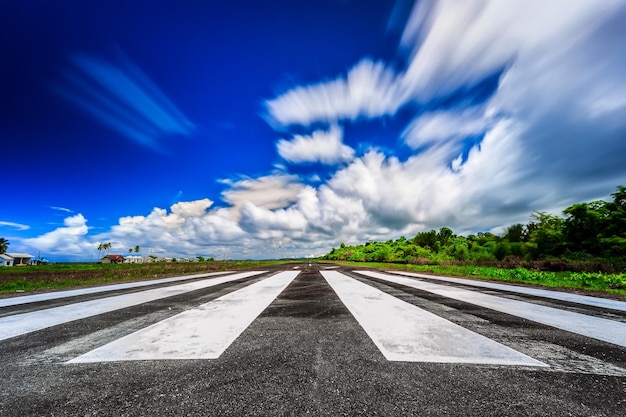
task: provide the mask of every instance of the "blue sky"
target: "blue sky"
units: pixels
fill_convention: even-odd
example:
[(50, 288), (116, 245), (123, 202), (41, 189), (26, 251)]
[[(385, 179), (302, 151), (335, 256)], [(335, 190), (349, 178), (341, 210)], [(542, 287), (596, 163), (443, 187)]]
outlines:
[(232, 1), (228, 2), (16, 1), (3, 2), (0, 17), (0, 144), (5, 190), (0, 199), (0, 235), (10, 241), (10, 251), (25, 251), (58, 261), (95, 260), (99, 243), (112, 242), (112, 253), (124, 253), (139, 244), (144, 254), (175, 257), (277, 258), (322, 255), (341, 242), (356, 243), (414, 235), (418, 231), (448, 226), (460, 233), (499, 231), (512, 223), (527, 222), (532, 211), (558, 212), (574, 202), (605, 198), (626, 180), (626, 53), (626, 5), (622, 0), (586, 1), (490, 0), (444, 1)]

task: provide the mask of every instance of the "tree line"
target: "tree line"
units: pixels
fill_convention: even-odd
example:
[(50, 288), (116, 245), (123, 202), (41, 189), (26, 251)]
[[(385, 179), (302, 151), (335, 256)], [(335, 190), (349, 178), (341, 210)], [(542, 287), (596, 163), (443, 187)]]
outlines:
[(384, 242), (369, 241), (361, 245), (349, 246), (342, 243), (339, 248), (334, 248), (322, 259), (373, 262), (386, 262), (424, 264), (458, 263), (483, 264), (509, 262), (514, 268), (525, 262), (550, 261), (543, 264), (602, 264), (605, 269), (610, 265), (626, 265), (626, 187), (619, 185), (610, 202), (601, 200), (574, 204), (564, 209), (561, 217), (544, 212), (536, 212), (531, 215), (531, 221), (527, 224), (513, 224), (500, 236), (486, 231), (464, 236), (457, 235), (448, 227), (418, 233), (412, 238), (402, 237)]

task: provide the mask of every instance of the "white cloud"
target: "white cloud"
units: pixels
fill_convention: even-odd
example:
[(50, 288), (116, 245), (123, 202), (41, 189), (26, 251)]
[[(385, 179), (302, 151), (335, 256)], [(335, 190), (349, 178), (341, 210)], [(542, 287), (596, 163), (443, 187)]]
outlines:
[(277, 149), (280, 156), (284, 159), (290, 162), (295, 163), (319, 162), (323, 164), (331, 165), (343, 162), (350, 161), (354, 156), (354, 150), (342, 143), (342, 130), (337, 126), (332, 126), (329, 131), (316, 131), (310, 136), (297, 135), (291, 140), (280, 140), (277, 144)]
[(29, 227), (31, 226), (18, 223), (5, 221), (0, 221), (0, 226), (6, 226), (15, 228), (19, 230), (27, 230), (31, 228)]
[(255, 178), (248, 178), (233, 182), (229, 182), (231, 188), (223, 192), (223, 199), (237, 209), (239, 209), (247, 203), (251, 203), (262, 208), (273, 209), (286, 207), (297, 200), (297, 196), (303, 186), (301, 185), (297, 176), (284, 174), (271, 175)]
[(272, 122), (281, 125), (299, 124), (308, 125), (315, 121), (326, 121), (335, 122), (339, 120), (355, 120), (362, 117), (377, 117), (393, 113), (403, 104), (401, 100), (402, 92), (394, 71), (388, 68), (381, 62), (375, 62), (370, 59), (364, 59), (349, 70), (346, 77), (307, 86), (299, 86), (275, 98), (265, 102), (269, 117)]
[(51, 209), (59, 211), (62, 211), (68, 213), (73, 213), (73, 210), (67, 208), (55, 206), (50, 206), (50, 210)]
[(64, 219), (64, 226), (59, 227), (54, 230), (37, 237), (24, 239), (20, 243), (41, 252), (47, 257), (51, 255), (61, 255), (69, 257), (78, 256), (83, 256), (91, 252), (91, 244), (85, 238), (89, 229), (87, 221), (81, 213)]
[(436, 112), (425, 113), (414, 119), (405, 130), (402, 135), (406, 144), (414, 149), (431, 144), (448, 140), (461, 139), (469, 136), (481, 134), (487, 130), (489, 123), (488, 118), (478, 109), (471, 108), (462, 110), (447, 110)]

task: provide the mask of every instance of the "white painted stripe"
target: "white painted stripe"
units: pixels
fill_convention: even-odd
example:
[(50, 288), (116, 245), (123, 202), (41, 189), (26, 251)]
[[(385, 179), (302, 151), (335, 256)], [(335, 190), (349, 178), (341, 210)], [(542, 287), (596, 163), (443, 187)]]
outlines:
[(71, 297), (133, 288), (138, 288), (147, 286), (207, 277), (211, 276), (232, 273), (232, 271), (221, 271), (219, 272), (198, 274), (143, 281), (118, 284), (100, 286), (73, 290), (61, 291), (57, 291), (48, 293), (22, 296), (0, 299), (0, 308), (17, 305)]
[(153, 289), (94, 300), (75, 303), (58, 307), (9, 316), (0, 318), (0, 340), (3, 340), (53, 326), (117, 310), (160, 299), (175, 296), (180, 294), (205, 288), (227, 282), (245, 278), (264, 273), (266, 271), (251, 271), (236, 274), (161, 288)]
[(515, 350), (392, 296), (370, 286), (348, 277), (336, 271), (321, 271), (321, 273), (385, 357), (391, 361), (495, 364), (504, 365), (548, 366)]
[(219, 357), (234, 341), (293, 280), (300, 271), (285, 271), (239, 290), (233, 292), (193, 309), (184, 312), (112, 342), (69, 361), (68, 363), (104, 362), (113, 361), (184, 359), (214, 359)]
[(487, 288), (522, 294), (565, 301), (580, 304), (621, 311), (626, 311), (626, 302), (603, 298), (562, 292), (558, 291), (509, 285), (458, 278), (446, 277), (400, 271), (386, 271), (389, 273), (393, 273), (427, 279), (436, 280), (478, 287)]
[(400, 284), (483, 307), (519, 317), (578, 334), (626, 347), (626, 323), (606, 319), (568, 311), (481, 293), (479, 292), (416, 280), (411, 278), (384, 274), (368, 271), (354, 271), (360, 274)]

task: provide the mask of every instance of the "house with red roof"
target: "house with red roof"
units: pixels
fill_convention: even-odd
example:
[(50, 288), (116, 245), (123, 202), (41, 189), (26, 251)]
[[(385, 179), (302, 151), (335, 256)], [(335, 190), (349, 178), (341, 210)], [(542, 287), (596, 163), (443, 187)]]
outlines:
[(115, 263), (115, 264), (119, 263), (123, 263), (125, 260), (124, 256), (117, 254), (110, 254), (101, 258), (101, 263), (106, 264)]

